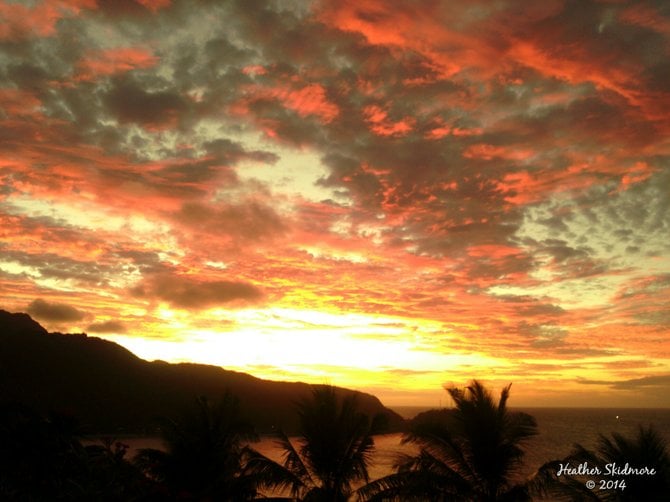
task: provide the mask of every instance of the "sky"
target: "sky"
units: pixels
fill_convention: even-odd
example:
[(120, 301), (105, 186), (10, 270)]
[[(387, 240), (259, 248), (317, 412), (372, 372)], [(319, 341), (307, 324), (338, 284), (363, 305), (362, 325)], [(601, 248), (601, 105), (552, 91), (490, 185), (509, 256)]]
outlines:
[(264, 378), (339, 385), (374, 393), (387, 405), (447, 405), (446, 385), (461, 386), (476, 377), (496, 391), (512, 381), (512, 406), (670, 406), (670, 2), (658, 1), (373, 0), (273, 1), (90, 0), (0, 1), (0, 309), (28, 313), (51, 331), (86, 333), (117, 342), (144, 359), (213, 364)]

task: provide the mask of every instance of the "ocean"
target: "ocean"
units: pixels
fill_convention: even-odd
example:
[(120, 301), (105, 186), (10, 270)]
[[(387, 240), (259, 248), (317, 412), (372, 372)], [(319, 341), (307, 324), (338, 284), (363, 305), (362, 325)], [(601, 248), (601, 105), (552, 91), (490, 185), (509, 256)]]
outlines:
[(547, 460), (563, 458), (569, 454), (574, 444), (578, 443), (589, 449), (595, 447), (600, 433), (610, 438), (612, 433), (618, 433), (626, 437), (636, 437), (640, 425), (653, 427), (667, 440), (670, 449), (670, 409), (565, 408), (536, 408), (521, 410), (535, 417), (540, 434), (528, 442), (526, 448), (526, 462), (528, 474), (532, 473)]
[[(539, 408), (512, 410), (522, 411), (534, 416), (538, 424), (539, 434), (525, 443), (525, 462), (522, 476), (527, 477), (532, 475), (541, 465), (550, 460), (561, 459), (569, 454), (574, 444), (578, 443), (587, 448), (593, 448), (596, 444), (600, 433), (608, 436), (613, 432), (619, 433), (625, 436), (635, 436), (640, 425), (646, 426), (651, 425), (670, 443), (670, 409)], [(412, 453), (417, 451), (413, 445), (401, 444), (402, 433), (380, 435), (375, 437), (375, 451), (369, 471), (371, 479), (377, 479), (393, 472), (393, 465), (398, 453)], [(274, 438), (266, 436), (251, 446), (272, 459), (281, 461), (282, 451), (275, 445)], [(123, 438), (123, 442), (130, 446), (129, 453), (130, 458), (138, 449), (147, 447), (161, 448), (160, 438)], [(408, 407), (392, 408), (404, 417), (409, 418), (430, 408)]]
[[(640, 425), (647, 426), (652, 425), (666, 440), (670, 449), (670, 409), (624, 408), (530, 408), (516, 409), (512, 408), (511, 411), (522, 411), (534, 417), (537, 421), (539, 434), (524, 444), (525, 456), (525, 466), (523, 474), (528, 477), (547, 461), (565, 458), (570, 452), (574, 444), (578, 443), (587, 448), (592, 448), (596, 446), (600, 433), (608, 437), (614, 432), (627, 437), (635, 436)], [(410, 418), (430, 408), (408, 407), (392, 408), (404, 418)], [(382, 442), (385, 446), (393, 441), (385, 438)]]

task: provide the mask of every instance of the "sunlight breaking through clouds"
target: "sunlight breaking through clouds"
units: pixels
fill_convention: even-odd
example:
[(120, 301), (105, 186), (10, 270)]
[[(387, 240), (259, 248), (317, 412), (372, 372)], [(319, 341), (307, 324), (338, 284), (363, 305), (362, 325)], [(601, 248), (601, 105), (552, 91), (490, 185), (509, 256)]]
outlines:
[[(486, 377), (495, 385), (514, 381), (520, 402), (534, 404), (546, 393), (562, 403), (589, 401), (589, 385), (575, 382), (576, 374), (590, 381), (645, 381), (670, 375), (670, 280), (670, 149), (667, 10), (662, 2), (498, 2), (485, 5), (464, 1), (413, 2), (398, 8), (382, 1), (247, 2), (228, 0), (207, 4), (176, 0), (151, 7), (147, 2), (64, 2), (56, 10), (39, 0), (26, 7), (0, 0), (8, 16), (0, 34), (0, 293), (4, 310), (24, 311), (37, 300), (82, 311), (82, 320), (46, 326), (60, 331), (93, 329), (147, 358), (213, 363), (267, 377), (333, 383), (368, 389), (390, 399), (430, 399), (443, 383)], [(601, 385), (596, 404), (631, 404), (624, 387)], [(648, 406), (659, 396), (642, 389), (638, 404)]]

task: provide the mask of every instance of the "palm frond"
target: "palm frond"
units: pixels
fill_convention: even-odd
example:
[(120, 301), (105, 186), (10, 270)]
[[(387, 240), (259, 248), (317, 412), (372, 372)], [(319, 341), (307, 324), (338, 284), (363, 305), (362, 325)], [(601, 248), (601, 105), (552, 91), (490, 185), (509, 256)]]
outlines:
[(453, 415), (447, 415), (447, 420), (443, 423), (430, 422), (416, 425), (405, 437), (402, 442), (411, 442), (420, 447), (422, 451), (428, 452), (433, 458), (437, 459), (451, 470), (457, 473), (463, 478), (474, 482), (476, 478), (473, 466), (462, 441), (459, 437), (459, 426), (450, 419)]
[(370, 502), (412, 502), (439, 501), (462, 501), (471, 500), (472, 492), (466, 488), (450, 482), (437, 473), (426, 470), (409, 470), (395, 473), (371, 482), (357, 490), (355, 494), (356, 500)]
[[(529, 500), (528, 489), (524, 484), (516, 484), (512, 482), (521, 465), (524, 452), (521, 446), (522, 442), (537, 434), (537, 424), (530, 415), (509, 411), (507, 407), (511, 384), (503, 388), (498, 401), (480, 381), (474, 379), (466, 388), (445, 387), (455, 406), (443, 413), (434, 413), (423, 421), (415, 422), (410, 432), (404, 436), (403, 441), (416, 444), (420, 449), (419, 453), (398, 466), (398, 474), (406, 473), (407, 477), (392, 478), (393, 483), (408, 482), (425, 475), (424, 481), (434, 483), (439, 496), (451, 500), (502, 500)], [(400, 488), (388, 485), (386, 493), (392, 488), (395, 494)]]
[(254, 478), (257, 485), (261, 488), (266, 488), (283, 491), (286, 490), (290, 492), (293, 497), (298, 497), (307, 487), (303, 479), (293, 471), (285, 466), (278, 463), (250, 447), (246, 447), (244, 454), (244, 466), (243, 473)]
[(304, 486), (312, 486), (316, 484), (310, 468), (298, 452), (288, 436), (282, 430), (276, 431), (276, 444), (282, 449), (283, 453), (284, 467), (294, 474), (301, 482)]
[(533, 495), (544, 499), (549, 498), (558, 502), (562, 501), (571, 502), (579, 502), (600, 501), (601, 499), (591, 490), (586, 487), (583, 481), (566, 475), (556, 476), (561, 469), (561, 465), (570, 462), (569, 457), (565, 459), (549, 461), (542, 465), (528, 483), (528, 490)]

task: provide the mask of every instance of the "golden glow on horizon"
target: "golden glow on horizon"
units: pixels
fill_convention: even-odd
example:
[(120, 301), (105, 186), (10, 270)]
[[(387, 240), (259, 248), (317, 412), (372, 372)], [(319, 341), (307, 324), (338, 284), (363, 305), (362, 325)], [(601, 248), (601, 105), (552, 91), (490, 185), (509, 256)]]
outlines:
[[(191, 361), (222, 366), (228, 369), (247, 371), (254, 368), (254, 374), (263, 373), (262, 367), (284, 368), (291, 374), (298, 368), (312, 375), (311, 382), (322, 383), (324, 378), (343, 379), (354, 382), (356, 373), (382, 373), (390, 368), (422, 373), (459, 373), (470, 368), (501, 368), (507, 366), (506, 361), (479, 354), (454, 351), (438, 353), (428, 347), (415, 336), (424, 326), (426, 333), (441, 328), (434, 321), (356, 314), (342, 314), (283, 308), (260, 310), (249, 309), (236, 311), (232, 325), (223, 328), (199, 329), (188, 326), (187, 315), (161, 307), (156, 314), (167, 322), (162, 326), (170, 336), (137, 337), (122, 335), (106, 335), (105, 338), (116, 341), (143, 358), (179, 362)], [(210, 311), (213, 318), (224, 312)]]

